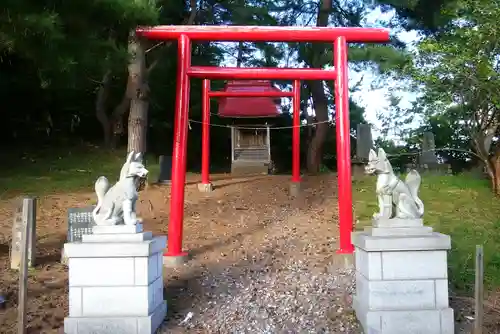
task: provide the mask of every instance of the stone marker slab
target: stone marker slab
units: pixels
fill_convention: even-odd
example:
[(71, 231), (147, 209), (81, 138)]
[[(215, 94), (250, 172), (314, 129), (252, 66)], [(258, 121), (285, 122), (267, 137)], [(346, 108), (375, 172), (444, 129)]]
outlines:
[(67, 242), (78, 242), (82, 241), (82, 236), (86, 234), (92, 234), (92, 228), (96, 225), (92, 216), (92, 212), (94, 209), (94, 205), (89, 207), (79, 208), (72, 208), (68, 209), (68, 227)]
[(27, 257), (28, 261), (28, 266), (31, 267), (35, 265), (36, 243), (36, 198), (27, 197), (19, 201), (14, 210), (12, 230), (12, 241), (10, 249), (10, 255), (11, 269), (15, 270), (19, 270), (21, 263), (23, 253), (22, 246), (23, 235), (26, 230), (26, 225), (29, 224), (27, 243), (28, 243), (28, 253)]
[(172, 157), (170, 156), (160, 155), (159, 160), (160, 171), (158, 179), (158, 183), (163, 184), (170, 184), (171, 182), (172, 159)]
[(363, 160), (367, 160), (369, 156), (369, 152), (373, 147), (373, 142), (371, 128), (370, 124), (358, 124), (356, 134), (357, 138), (356, 143), (356, 158)]
[(423, 136), (422, 149), (422, 153), (420, 159), (420, 163), (423, 164), (437, 164), (438, 162), (435, 150), (436, 149), (434, 135), (432, 132), (424, 132)]

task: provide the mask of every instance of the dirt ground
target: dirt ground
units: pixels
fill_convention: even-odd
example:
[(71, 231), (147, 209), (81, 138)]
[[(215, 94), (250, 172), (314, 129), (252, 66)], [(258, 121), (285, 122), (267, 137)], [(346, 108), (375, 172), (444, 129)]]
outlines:
[[(168, 301), (169, 313), (162, 330), (166, 333), (179, 333), (226, 332), (232, 329), (220, 327), (229, 319), (221, 319), (220, 323), (206, 324), (203, 319), (212, 317), (218, 310), (209, 296), (231, 291), (230, 287), (217, 286), (221, 276), (234, 278), (253, 271), (279, 273), (281, 266), (300, 263), (301, 271), (322, 276), (330, 266), (340, 267), (341, 258), (335, 256), (337, 232), (336, 178), (332, 175), (304, 178), (302, 195), (293, 199), (288, 196), (289, 176), (258, 176), (243, 178), (233, 178), (228, 175), (215, 175), (213, 179), (215, 190), (209, 194), (198, 193), (196, 185), (199, 176), (193, 175), (188, 178), (185, 200), (184, 249), (189, 251), (193, 258), (188, 264), (178, 269), (171, 269), (165, 272), (165, 294)], [(28, 290), (28, 333), (58, 333), (68, 310), (67, 268), (59, 263), (61, 250), (65, 241), (67, 228), (66, 217), (68, 208), (88, 206), (94, 201), (93, 193), (73, 193), (47, 196), (39, 199), (37, 217), (37, 250), (36, 267), (30, 271)], [(12, 333), (16, 332), (17, 302), (17, 273), (9, 270), (9, 252), (12, 218), (12, 200), (0, 203), (0, 292), (7, 300), (5, 307), (0, 310), (0, 333)], [(141, 193), (138, 214), (145, 219), (145, 229), (157, 234), (166, 235), (169, 215), (169, 186), (152, 186)], [(350, 294), (346, 291), (350, 283), (346, 282), (336, 295), (328, 297), (338, 301), (334, 309), (325, 310), (322, 332), (335, 332), (327, 329), (334, 325), (341, 332), (353, 333), (357, 331), (351, 321), (352, 313), (348, 308)], [(180, 324), (189, 312), (195, 313), (192, 320)], [(239, 310), (226, 310), (231, 317), (237, 318)], [(306, 323), (308, 319), (298, 319), (297, 322)], [(331, 304), (331, 299), (323, 302)]]

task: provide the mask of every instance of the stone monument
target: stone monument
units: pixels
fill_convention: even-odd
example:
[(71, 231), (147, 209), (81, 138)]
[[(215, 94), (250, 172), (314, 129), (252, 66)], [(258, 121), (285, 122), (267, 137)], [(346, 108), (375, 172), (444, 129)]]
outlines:
[(356, 154), (357, 158), (366, 161), (368, 160), (370, 151), (373, 147), (373, 142), (371, 128), (370, 124), (358, 124), (356, 133), (357, 137), (356, 146)]
[(407, 171), (410, 171), (412, 169), (416, 169), (423, 173), (429, 172), (441, 174), (451, 174), (452, 172), (450, 164), (439, 163), (436, 153), (436, 148), (434, 134), (429, 131), (423, 133), (423, 136), (421, 149), (421, 153), (418, 157), (416, 163), (411, 163), (406, 166)]
[(36, 243), (36, 198), (30, 197), (26, 197), (21, 199), (16, 205), (13, 219), (12, 232), (12, 241), (10, 249), (10, 259), (11, 269), (16, 270), (20, 270), (23, 256), (22, 240), (25, 238), (24, 233), (27, 230), (29, 234), (26, 238), (28, 245), (27, 253), (28, 267), (35, 267)]
[(356, 294), (352, 302), (357, 316), (366, 334), (452, 334), (454, 330), (454, 317), (448, 301), (447, 252), (451, 247), (450, 237), (433, 231), (431, 227), (423, 225), (424, 204), (418, 196), (421, 178), (416, 170), (410, 171), (403, 182), (394, 173), (384, 151), (380, 148), (377, 153), (371, 149), (365, 171), (369, 174), (377, 175), (376, 192), (380, 211), (374, 214), (372, 226), (361, 232), (353, 232), (352, 240), (355, 247), (356, 275)]
[(434, 135), (432, 132), (424, 132), (423, 136), (422, 147), (422, 152), (420, 158), (420, 163), (423, 164), (429, 164), (433, 165), (438, 163), (437, 157), (435, 151), (436, 149)]
[(358, 124), (356, 132), (356, 154), (352, 162), (352, 174), (363, 174), (364, 169), (364, 165), (368, 159), (369, 152), (373, 147), (373, 142), (371, 128), (370, 124)]
[(171, 176), (172, 168), (172, 157), (170, 156), (160, 155), (159, 159), (159, 163), (160, 171), (158, 179), (158, 184), (165, 184), (163, 185), (171, 184), (171, 180), (172, 174)]
[(92, 234), (83, 234), (81, 242), (73, 242), (65, 244), (65, 253), (68, 259), (69, 273), (69, 316), (64, 321), (64, 332), (68, 334), (108, 333), (145, 334), (155, 333), (165, 318), (167, 305), (163, 298), (163, 259), (162, 252), (166, 245), (166, 237), (153, 237), (151, 232), (143, 232), (142, 220), (136, 216), (135, 206), (138, 196), (137, 188), (140, 178), (144, 178), (148, 172), (142, 163), (140, 155), (131, 152), (122, 168), (119, 181), (111, 188), (105, 176), (97, 179), (95, 187), (98, 200), (92, 215), (96, 224), (92, 229)]

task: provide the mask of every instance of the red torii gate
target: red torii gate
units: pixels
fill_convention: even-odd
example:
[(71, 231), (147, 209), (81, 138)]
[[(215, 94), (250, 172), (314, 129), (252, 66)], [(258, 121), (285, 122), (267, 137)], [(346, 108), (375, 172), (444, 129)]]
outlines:
[[(150, 39), (178, 41), (178, 63), (173, 153), (170, 213), (170, 220), (168, 228), (168, 249), (164, 255), (167, 261), (173, 264), (184, 261), (187, 255), (182, 249), (184, 199), (189, 108), (190, 84), (189, 77), (195, 77), (205, 79), (270, 79), (293, 80), (335, 80), (335, 87), (337, 156), (339, 209), (339, 253), (352, 253), (354, 249), (351, 243), (351, 234), (353, 226), (350, 144), (349, 109), (348, 87), (347, 43), (381, 43), (389, 41), (389, 31), (385, 29), (371, 28), (292, 27), (228, 26), (156, 26), (154, 27), (139, 27), (136, 31), (138, 36)], [(260, 42), (264, 41), (287, 42), (330, 42), (334, 44), (334, 70), (289, 68), (227, 68), (191, 66), (191, 41), (241, 41)]]

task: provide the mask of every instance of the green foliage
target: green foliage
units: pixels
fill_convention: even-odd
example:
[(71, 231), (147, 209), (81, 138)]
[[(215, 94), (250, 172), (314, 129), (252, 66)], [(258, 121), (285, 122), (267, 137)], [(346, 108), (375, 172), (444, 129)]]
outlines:
[(394, 72), (399, 72), (400, 69), (405, 67), (412, 61), (412, 57), (407, 51), (396, 48), (391, 45), (369, 44), (368, 45), (358, 46), (351, 46), (348, 53), (349, 61), (353, 63), (356, 69), (360, 71), (366, 70), (369, 66), (383, 74)]
[(500, 52), (498, 38), (500, 31), (497, 24), (497, 19), (500, 12), (500, 8), (491, 1), (462, 0), (444, 12), (454, 14), (455, 18), (447, 31), (435, 36), (428, 37), (419, 44), (419, 51), (414, 68), (410, 68), (410, 73), (417, 83), (425, 85), (424, 92), (429, 102), (436, 103), (440, 106), (445, 106), (450, 103), (461, 105), (468, 105), (474, 109), (489, 104), (497, 109), (500, 105), (499, 100), (498, 86), (500, 82), (497, 57)]
[(454, 0), (388, 0), (382, 1), (364, 0), (369, 4), (376, 4), (381, 5), (382, 12), (387, 12), (395, 10), (397, 14), (396, 26), (401, 26), (408, 30), (416, 29), (424, 33), (435, 33), (444, 30), (453, 17), (450, 13), (443, 13), (443, 9), (457, 2)]
[(56, 73), (63, 76), (60, 83), (66, 86), (80, 80), (83, 73), (93, 74), (101, 72), (111, 65), (124, 66), (126, 54), (122, 48), (126, 47), (127, 32), (138, 24), (151, 24), (158, 21), (158, 9), (154, 1), (148, 0), (127, 1), (123, 0), (62, 1), (52, 0), (37, 1), (33, 0), (7, 0), (3, 5), (3, 10), (0, 14), (0, 54), (4, 54), (1, 60), (6, 61), (12, 55), (31, 63), (35, 68), (42, 87), (48, 87), (56, 78)]
[[(421, 133), (429, 130), (435, 132), (436, 148), (445, 148), (453, 150), (438, 151), (438, 155), (459, 170), (477, 161), (477, 155), (465, 152), (473, 150), (486, 160), (491, 149), (488, 145), (488, 133), (494, 133), (499, 120), (500, 94), (497, 88), (500, 83), (498, 68), (498, 56), (500, 49), (498, 42), (499, 30), (496, 23), (496, 19), (500, 13), (499, 7), (490, 1), (482, 0), (461, 0), (448, 3), (441, 10), (441, 14), (447, 21), (446, 29), (425, 37), (418, 43), (413, 62), (407, 63), (400, 73), (410, 82), (410, 89), (420, 94), (411, 109), (399, 108), (399, 100), (394, 99), (390, 114), (384, 117), (384, 126), (386, 134), (391, 129), (396, 129), (395, 135), (407, 141), (408, 148), (418, 143)], [(412, 130), (407, 126), (417, 121), (421, 123), (420, 127)]]

